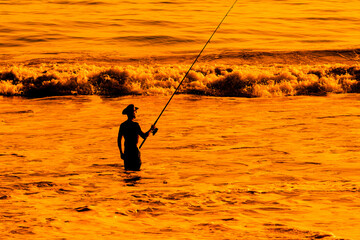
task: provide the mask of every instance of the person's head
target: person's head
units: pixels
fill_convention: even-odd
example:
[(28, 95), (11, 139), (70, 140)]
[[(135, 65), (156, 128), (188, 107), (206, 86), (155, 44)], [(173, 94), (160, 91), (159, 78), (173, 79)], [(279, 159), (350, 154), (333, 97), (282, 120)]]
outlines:
[(136, 117), (136, 112), (138, 108), (136, 107), (132, 104), (131, 104), (127, 106), (122, 112), (123, 115), (127, 115), (129, 119), (135, 119)]

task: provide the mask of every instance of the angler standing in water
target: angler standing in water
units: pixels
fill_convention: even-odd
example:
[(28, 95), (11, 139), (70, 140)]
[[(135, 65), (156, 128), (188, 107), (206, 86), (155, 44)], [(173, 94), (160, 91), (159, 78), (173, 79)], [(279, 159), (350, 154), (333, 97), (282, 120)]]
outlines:
[[(121, 124), (119, 131), (118, 140), (118, 146), (120, 151), (121, 157), (124, 161), (125, 170), (133, 170), (137, 171), (140, 170), (141, 164), (140, 153), (139, 149), (137, 145), (138, 143), (139, 135), (144, 139), (140, 146), (140, 149), (149, 135), (152, 131), (154, 135), (157, 131), (155, 126), (172, 99), (191, 70), (206, 47), (220, 26), (236, 3), (238, 1), (235, 0), (232, 5), (216, 28), (202, 49), (199, 53), (179, 84), (173, 93), (161, 112), (155, 122), (151, 127), (149, 131), (145, 133), (142, 131), (138, 123), (134, 122), (136, 112), (137, 108), (132, 104), (131, 104), (124, 109), (122, 113), (128, 115), (128, 120)], [(125, 150), (123, 154), (122, 147), (122, 136), (125, 140), (124, 144)]]
[[(120, 125), (118, 136), (118, 145), (120, 152), (121, 157), (124, 161), (125, 170), (138, 171), (140, 170), (141, 164), (140, 152), (138, 146), (139, 135), (144, 139), (148, 137), (151, 132), (157, 130), (153, 124), (150, 130), (144, 133), (141, 129), (139, 124), (133, 120), (136, 118), (136, 112), (138, 108), (131, 104), (130, 103), (122, 112), (123, 115), (127, 115), (128, 119)], [(122, 146), (122, 138), (124, 138), (124, 152)]]

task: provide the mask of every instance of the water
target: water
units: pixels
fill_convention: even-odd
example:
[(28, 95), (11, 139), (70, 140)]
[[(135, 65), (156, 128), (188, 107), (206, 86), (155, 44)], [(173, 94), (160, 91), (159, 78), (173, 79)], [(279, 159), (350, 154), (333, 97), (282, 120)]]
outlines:
[[(178, 56), (197, 53), (201, 48), (233, 2), (231, 1), (154, 1), (150, 0), (136, 1), (113, 1), (109, 0), (89, 1), (62, 0), (44, 1), (7, 1), (1, 0), (0, 46), (2, 59), (26, 59), (38, 57), (87, 57), (91, 56), (137, 58), (160, 56)], [(303, 0), (295, 1), (289, 0), (283, 1), (267, 0), (265, 1), (239, 1), (217, 33), (204, 54), (228, 52), (237, 52), (242, 50), (273, 51), (348, 49), (358, 49), (360, 36), (358, 30), (360, 5), (354, 0), (313, 1)]]
[(239, 1), (212, 40), (157, 124), (159, 132), (148, 139), (142, 149), (142, 172), (124, 172), (116, 143), (119, 124), (125, 120), (120, 111), (131, 102), (139, 107), (138, 120), (143, 130), (147, 130), (154, 121), (210, 35), (231, 5), (232, 1), (120, 1), (98, 0), (8, 1), (0, 0), (0, 178), (0, 239), (112, 239), (116, 238), (139, 239), (360, 239), (359, 196), (359, 132), (360, 126), (359, 5), (357, 1), (273, 1)]
[(337, 239), (358, 239), (360, 222), (358, 212), (360, 183), (358, 158), (359, 160), (360, 94), (347, 94), (315, 97), (260, 98), (256, 99), (192, 96), (176, 96), (158, 123), (159, 132), (147, 140), (142, 148), (143, 171), (124, 173), (116, 143), (119, 124), (126, 119), (121, 114), (123, 107), (132, 102), (138, 107), (138, 121), (144, 131), (148, 129), (167, 100), (166, 96), (133, 96), (114, 98), (102, 98), (98, 96), (56, 97), (36, 99), (12, 98), (1, 98), (0, 167), (1, 174), (0, 203), (1, 236), (7, 239), (40, 239), (44, 238), (87, 239), (141, 238), (146, 239), (241, 239), (305, 239), (314, 238)]
[[(166, 1), (162, 2), (144, 1), (20, 1), (14, 2), (2, 1), (0, 36), (1, 59), (0, 64), (0, 94), (9, 96), (18, 95), (33, 97), (93, 94), (115, 96), (130, 94), (152, 95), (163, 94), (168, 95), (174, 91), (198, 53), (232, 3), (228, 1), (193, 2), (183, 1)], [(333, 1), (329, 2), (309, 1), (239, 1), (202, 55), (182, 87), (181, 93), (217, 96), (263, 97), (303, 95), (324, 95), (328, 93), (360, 93), (359, 81), (360, 75), (358, 42), (359, 6), (355, 1)]]

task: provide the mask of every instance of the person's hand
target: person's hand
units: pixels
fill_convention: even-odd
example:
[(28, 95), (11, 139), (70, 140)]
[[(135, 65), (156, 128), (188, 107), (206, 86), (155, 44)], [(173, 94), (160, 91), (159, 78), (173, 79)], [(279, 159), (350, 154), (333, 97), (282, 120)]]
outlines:
[(158, 130), (159, 129), (155, 127), (155, 125), (152, 126), (153, 130), (152, 128), (152, 133), (154, 136), (157, 132)]
[(151, 130), (152, 131), (156, 129), (155, 125), (151, 125), (150, 131)]

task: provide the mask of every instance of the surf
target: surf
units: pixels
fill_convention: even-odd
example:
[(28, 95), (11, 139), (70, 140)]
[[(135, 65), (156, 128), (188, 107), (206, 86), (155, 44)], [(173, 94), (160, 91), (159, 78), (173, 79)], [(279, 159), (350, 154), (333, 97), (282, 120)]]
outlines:
[[(128, 95), (171, 95), (187, 71), (189, 66), (185, 64), (154, 64), (102, 66), (101, 64), (92, 64), (42, 63), (36, 66), (20, 64), (9, 66), (0, 66), (0, 95), (7, 96), (42, 97), (48, 96), (79, 95), (123, 96)], [(291, 65), (285, 64), (259, 65), (233, 65), (210, 63), (198, 63), (189, 73), (182, 86), (178, 89), (178, 94), (192, 94), (210, 96), (259, 97), (293, 96), (300, 95), (325, 95), (329, 93), (360, 93), (360, 67), (359, 63), (347, 64), (336, 63), (315, 65)]]

